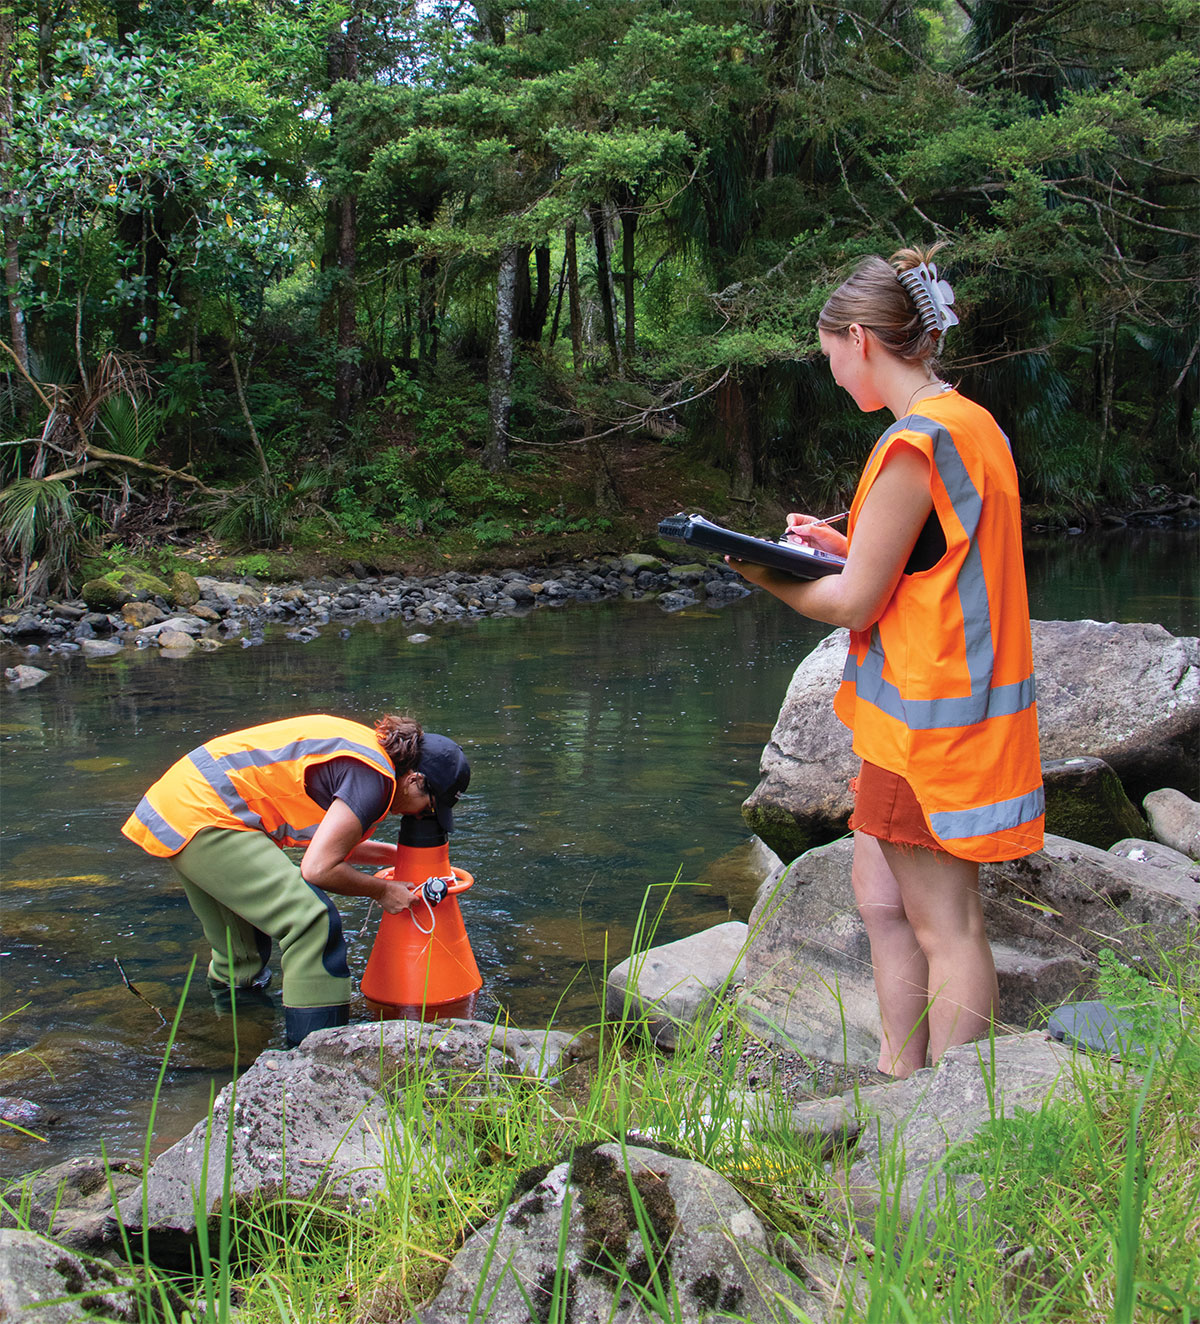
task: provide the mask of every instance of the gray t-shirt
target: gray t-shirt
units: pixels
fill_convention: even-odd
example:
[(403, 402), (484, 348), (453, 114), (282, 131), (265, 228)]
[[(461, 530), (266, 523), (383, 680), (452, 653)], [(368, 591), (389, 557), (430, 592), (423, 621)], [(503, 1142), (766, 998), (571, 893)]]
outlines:
[(305, 772), (305, 792), (323, 810), (327, 810), (335, 798), (343, 801), (357, 817), (364, 831), (372, 827), (386, 814), (391, 802), (393, 786), (388, 778), (358, 759), (348, 756), (340, 756), (323, 763), (310, 765)]

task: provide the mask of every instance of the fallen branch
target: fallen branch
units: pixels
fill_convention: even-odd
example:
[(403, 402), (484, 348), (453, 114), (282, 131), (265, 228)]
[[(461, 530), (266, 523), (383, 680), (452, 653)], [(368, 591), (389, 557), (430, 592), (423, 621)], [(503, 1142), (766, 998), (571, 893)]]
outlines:
[(140, 991), (129, 979), (119, 958), (114, 956), (114, 961), (120, 973), (126, 988), (147, 1005), (159, 1018), (163, 1025), (167, 1025), (168, 1021), (161, 1011), (152, 1003)]

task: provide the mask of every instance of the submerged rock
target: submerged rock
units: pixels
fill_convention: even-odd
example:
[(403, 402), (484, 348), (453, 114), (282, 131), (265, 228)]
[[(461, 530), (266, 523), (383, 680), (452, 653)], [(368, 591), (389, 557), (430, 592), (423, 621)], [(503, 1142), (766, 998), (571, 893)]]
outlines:
[(18, 689), (31, 688), (47, 678), (51, 674), (39, 668), (26, 665), (19, 665), (5, 669), (4, 675), (9, 684)]

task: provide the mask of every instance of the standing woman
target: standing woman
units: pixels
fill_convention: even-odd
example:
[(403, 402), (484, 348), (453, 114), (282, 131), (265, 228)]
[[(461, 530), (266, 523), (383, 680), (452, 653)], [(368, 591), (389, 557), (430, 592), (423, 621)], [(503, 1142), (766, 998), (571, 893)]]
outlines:
[[(169, 859), (213, 951), (207, 980), (214, 991), (265, 987), (271, 976), (266, 966), (273, 938), (280, 942), (286, 1041), (293, 1047), (312, 1030), (348, 1024), (350, 976), (340, 916), (327, 894), (371, 897), (389, 914), (408, 908), (414, 895), (408, 883), (383, 879), (354, 867), (355, 862), (379, 868), (395, 863), (396, 846), (366, 840), (389, 813), (433, 817), (448, 834), (453, 828), (453, 806), (470, 781), (470, 768), (461, 748), (445, 736), (424, 732), (414, 718), (384, 715), (373, 728), (332, 715), (306, 715), (260, 725), (212, 739), (176, 762), (147, 792), (121, 831), (151, 855)], [(305, 849), (299, 867), (282, 851), (284, 845)]]
[(978, 885), (979, 863), (1021, 857), (1042, 847), (1044, 814), (1028, 604), (1023, 562), (1017, 477), (1008, 441), (988, 412), (959, 394), (939, 376), (937, 357), (945, 328), (957, 323), (950, 286), (936, 275), (934, 248), (865, 259), (827, 301), (818, 319), (819, 340), (835, 380), (865, 413), (887, 408), (896, 420), (871, 451), (854, 497), (845, 538), (810, 515), (790, 514), (787, 531), (794, 540), (846, 556), (843, 573), (806, 582), (747, 563), (732, 562), (737, 570), (807, 617), (851, 630), (849, 652), (834, 711), (851, 730), (862, 767), (855, 784), (853, 887), (870, 943), (882, 1025), (880, 1071), (904, 1078), (950, 1047), (988, 1034), (998, 998), (995, 967), (986, 936)]

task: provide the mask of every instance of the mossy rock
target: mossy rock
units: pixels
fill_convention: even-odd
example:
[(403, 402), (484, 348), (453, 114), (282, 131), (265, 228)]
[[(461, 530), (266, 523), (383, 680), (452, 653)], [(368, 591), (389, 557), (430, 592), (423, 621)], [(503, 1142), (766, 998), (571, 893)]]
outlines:
[(111, 612), (132, 601), (139, 600), (142, 595), (171, 597), (171, 587), (159, 577), (133, 567), (123, 567), (84, 583), (80, 591), (82, 597), (92, 611)]
[(1147, 839), (1150, 830), (1145, 819), (1128, 797), (1121, 782), (1112, 768), (1100, 758), (1076, 757), (1068, 759), (1044, 761), (1042, 769), (1046, 795), (1046, 830), (1055, 835), (1106, 850), (1119, 840), (1126, 838)]
[(195, 577), (185, 570), (177, 569), (171, 574), (169, 584), (168, 599), (175, 607), (192, 607), (199, 602), (201, 594)]
[(768, 803), (752, 804), (748, 801), (742, 805), (742, 817), (750, 831), (762, 841), (787, 864), (815, 846), (824, 844), (824, 839), (820, 840), (785, 809), (778, 805)]

